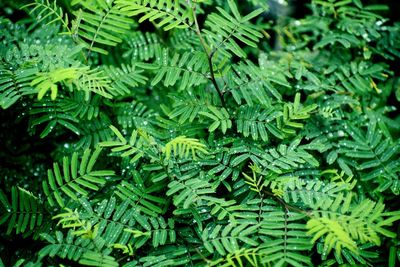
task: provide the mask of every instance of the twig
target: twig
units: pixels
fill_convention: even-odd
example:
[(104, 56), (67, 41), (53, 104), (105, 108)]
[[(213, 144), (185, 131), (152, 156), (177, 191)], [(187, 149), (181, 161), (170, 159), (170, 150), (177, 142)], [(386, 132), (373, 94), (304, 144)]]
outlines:
[[(192, 6), (190, 5), (191, 9), (192, 8), (194, 20), (196, 28), (196, 32), (200, 40), (201, 45), (207, 56), (210, 72), (210, 79), (214, 86), (218, 94), (221, 101), (222, 106), (226, 109), (225, 99), (224, 101), (224, 96), (217, 83), (215, 78), (213, 65), (212, 60), (214, 53), (214, 51), (210, 52), (206, 43), (203, 38), (201, 34), (200, 28), (197, 20), (196, 11), (196, 5)], [(189, 5), (192, 1), (188, 1)]]
[(301, 213), (309, 217), (311, 216), (310, 212), (306, 211), (294, 206), (292, 206), (287, 203), (281, 198), (277, 196), (265, 189), (263, 189), (263, 192), (267, 195), (272, 196), (284, 209), (289, 211), (290, 210), (296, 212)]

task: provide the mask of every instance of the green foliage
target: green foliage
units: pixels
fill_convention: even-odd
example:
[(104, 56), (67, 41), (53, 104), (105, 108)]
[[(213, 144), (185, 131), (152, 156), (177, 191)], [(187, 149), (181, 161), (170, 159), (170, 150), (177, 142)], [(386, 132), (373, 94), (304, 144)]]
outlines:
[(190, 27), (192, 23), (193, 17), (191, 10), (186, 8), (186, 5), (179, 1), (173, 0), (159, 1), (145, 0), (129, 1), (121, 0), (117, 0), (116, 3), (119, 9), (120, 10), (126, 12), (128, 16), (134, 16), (141, 15), (139, 22), (140, 23), (146, 20), (153, 22), (157, 28), (162, 28), (166, 31), (170, 30), (174, 28), (178, 28), (182, 29)]
[[(346, 248), (353, 252), (357, 252), (357, 241), (361, 243), (366, 243), (370, 242), (380, 246), (381, 241), (378, 234), (384, 235), (390, 237), (395, 237), (396, 234), (383, 228), (383, 226), (391, 225), (393, 221), (400, 219), (398, 211), (386, 214), (382, 212), (385, 206), (381, 203), (376, 203), (367, 199), (356, 205), (350, 207), (351, 199), (351, 193), (344, 198), (343, 194), (339, 194), (335, 199), (333, 203), (328, 206), (325, 201), (321, 206), (320, 211), (314, 211), (314, 217), (307, 222), (308, 234), (314, 235), (313, 239), (314, 241), (324, 235), (324, 249), (328, 254), (333, 247), (340, 256), (342, 248)], [(383, 219), (385, 215), (391, 218)]]
[[(282, 1), (188, 0), (95, 0), (73, 1), (27, 0), (23, 1), (2, 1), (0, 19), (0, 121), (3, 130), (0, 134), (0, 266), (142, 266), (398, 266), (400, 261), (400, 244), (398, 234), (400, 181), (400, 135), (399, 96), (400, 24), (388, 8), (369, 0), (309, 0), (309, 12), (296, 13), (297, 20), (280, 12), (276, 21), (269, 20)], [(267, 2), (277, 6), (268, 8)]]
[(189, 155), (194, 159), (196, 159), (196, 156), (200, 153), (202, 153), (207, 154), (206, 145), (203, 144), (199, 142), (199, 140), (192, 138), (188, 138), (184, 136), (178, 136), (166, 144), (163, 150), (164, 151), (166, 160), (170, 159), (173, 154), (173, 156), (177, 156), (180, 158), (185, 158), (189, 157)]
[(121, 12), (115, 4), (114, 6), (114, 1), (107, 1), (100, 0), (96, 1), (72, 1), (71, 5), (81, 4), (82, 9), (76, 10), (74, 15), (76, 16), (78, 20), (75, 25), (77, 34), (88, 50), (88, 55), (90, 55), (91, 51), (108, 54), (108, 51), (100, 47), (100, 45), (115, 46), (123, 41), (119, 36), (130, 30), (130, 25), (132, 21), (124, 16), (125, 14)]
[(219, 111), (216, 107), (210, 106), (208, 106), (208, 110), (211, 112), (207, 112), (203, 111), (198, 113), (209, 118), (213, 120), (214, 122), (210, 125), (209, 130), (211, 132), (215, 131), (217, 128), (221, 127), (221, 131), (225, 134), (227, 130), (232, 127), (232, 121), (228, 118), (230, 118), (228, 113), (226, 109), (224, 108), (220, 109)]
[(2, 108), (7, 109), (22, 97), (22, 96), (27, 95), (34, 94), (35, 92), (31, 86), (29, 82), (37, 72), (37, 70), (33, 68), (26, 70), (18, 70), (14, 71), (2, 68), (0, 70), (1, 75), (0, 86), (0, 91), (1, 93), (0, 98), (1, 102), (0, 103)]
[[(69, 29), (69, 24), (68, 13), (64, 13), (64, 11), (61, 7), (57, 6), (57, 4), (55, 0), (52, 4), (49, 0), (44, 1), (44, 0), (39, 1), (39, 0), (32, 3), (28, 4), (23, 7), (24, 8), (33, 8), (29, 10), (30, 15), (31, 14), (35, 14), (37, 16), (38, 22), (42, 22), (42, 21), (46, 22), (46, 25), (48, 25), (55, 22), (61, 22), (63, 27), (68, 31), (68, 34), (73, 34), (70, 28)], [(52, 20), (48, 21), (46, 21), (50, 18)]]
[(230, 92), (238, 104), (241, 104), (241, 100), (244, 99), (249, 106), (252, 106), (255, 102), (266, 106), (271, 105), (272, 99), (281, 100), (282, 96), (277, 89), (280, 88), (275, 85), (280, 85), (286, 87), (291, 87), (285, 77), (280, 77), (273, 71), (267, 70), (256, 65), (249, 61), (233, 66), (233, 71), (229, 73), (230, 77), (229, 82), (233, 83), (227, 91)]
[(65, 202), (63, 198), (64, 193), (69, 199), (78, 200), (78, 196), (88, 196), (89, 192), (87, 190), (99, 191), (99, 187), (104, 185), (108, 176), (114, 175), (114, 171), (102, 170), (94, 171), (93, 168), (102, 149), (97, 149), (91, 154), (90, 149), (86, 149), (83, 154), (81, 161), (78, 164), (78, 155), (75, 151), (70, 160), (67, 156), (63, 158), (62, 171), (62, 175), (58, 163), (53, 163), (53, 170), (48, 170), (47, 174), (48, 180), (42, 182), (43, 190), (47, 198), (48, 203), (53, 207), (56, 203), (61, 207), (65, 207)]
[(311, 265), (311, 259), (300, 252), (306, 252), (310, 250), (312, 246), (309, 241), (309, 237), (303, 224), (299, 223), (304, 218), (303, 214), (289, 212), (288, 209), (284, 211), (275, 211), (273, 214), (274, 219), (272, 220), (265, 214), (266, 217), (262, 224), (260, 232), (263, 235), (273, 237), (269, 240), (265, 240), (259, 253), (266, 256), (260, 262), (272, 263), (277, 266), (283, 266), (286, 264), (294, 266), (298, 266)]
[(110, 126), (111, 129), (117, 137), (119, 141), (108, 141), (99, 143), (100, 146), (105, 147), (115, 147), (110, 151), (117, 152), (124, 152), (119, 156), (124, 157), (133, 157), (129, 162), (133, 163), (137, 161), (145, 155), (145, 149), (150, 146), (155, 144), (154, 139), (146, 134), (146, 133), (140, 130), (134, 130), (130, 136), (129, 141), (123, 137), (122, 133), (118, 129), (113, 126)]
[(264, 11), (261, 9), (257, 9), (246, 16), (242, 17), (234, 0), (228, 0), (228, 5), (233, 16), (220, 7), (217, 7), (218, 13), (211, 13), (207, 18), (205, 25), (209, 27), (209, 30), (205, 29), (203, 30), (206, 35), (213, 53), (217, 52), (221, 53), (225, 56), (230, 56), (230, 53), (240, 57), (246, 57), (246, 53), (241, 49), (238, 41), (242, 44), (253, 47), (257, 47), (257, 42), (263, 35), (259, 32), (258, 32), (256, 27), (252, 25), (249, 21)]
[(55, 100), (57, 96), (58, 88), (57, 83), (64, 80), (69, 80), (76, 79), (77, 73), (76, 75), (77, 69), (71, 68), (67, 68), (63, 69), (58, 69), (53, 71), (49, 73), (38, 73), (39, 77), (35, 79), (31, 82), (31, 86), (35, 86), (38, 91), (38, 98), (40, 101), (50, 88), (51, 92), (51, 100)]
[(0, 194), (2, 205), (6, 210), (2, 215), (0, 222), (1, 224), (8, 223), (7, 234), (10, 234), (15, 227), (16, 234), (28, 232), (32, 233), (32, 231), (39, 227), (43, 222), (45, 214), (36, 196), (22, 188), (16, 187), (12, 187), (11, 192), (11, 201), (10, 203), (3, 191), (0, 191)]
[(207, 82), (207, 78), (208, 64), (206, 55), (202, 52), (198, 53), (191, 53), (187, 52), (182, 55), (176, 54), (175, 53), (172, 57), (168, 54), (168, 50), (162, 50), (156, 65), (155, 66), (157, 69), (157, 75), (152, 79), (151, 85), (154, 86), (158, 84), (162, 79), (164, 86), (173, 86), (179, 81), (180, 83), (179, 90), (183, 90), (194, 86), (198, 86), (199, 84)]

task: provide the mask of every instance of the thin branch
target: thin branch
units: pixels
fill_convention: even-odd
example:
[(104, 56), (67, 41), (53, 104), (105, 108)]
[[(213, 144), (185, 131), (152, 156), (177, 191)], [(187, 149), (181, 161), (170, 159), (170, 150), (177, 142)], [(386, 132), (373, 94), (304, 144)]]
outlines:
[(303, 210), (297, 207), (290, 205), (287, 203), (281, 198), (277, 196), (271, 192), (265, 189), (263, 189), (263, 192), (267, 195), (272, 196), (284, 209), (289, 211), (290, 210), (296, 212), (301, 213), (307, 216), (307, 217), (311, 217), (311, 215), (309, 211)]
[[(213, 65), (212, 60), (214, 53), (213, 51), (210, 52), (208, 47), (205, 41), (202, 36), (199, 25), (197, 20), (196, 11), (196, 5), (192, 6), (190, 5), (191, 9), (192, 8), (194, 20), (196, 28), (196, 32), (200, 40), (201, 45), (207, 56), (210, 72), (210, 78), (218, 94), (221, 101), (222, 106), (226, 109), (226, 106), (223, 93), (222, 92), (219, 87), (215, 78), (214, 69)], [(188, 1), (189, 4), (191, 4), (191, 1)]]
[(103, 25), (110, 13), (111, 13), (112, 9), (108, 9), (110, 10), (107, 10), (105, 15), (104, 16), (101, 20), (100, 23), (97, 28), (93, 38), (91, 41), (91, 42), (88, 53), (87, 54), (87, 58), (89, 59), (93, 48), (96, 41), (97, 35), (99, 34), (100, 30), (103, 26)]
[(210, 68), (211, 80), (213, 84), (216, 89), (221, 100), (222, 105), (225, 109), (226, 106), (223, 94), (219, 87), (217, 83), (214, 75), (214, 71), (212, 62), (212, 58), (210, 57), (208, 57), (209, 66)]

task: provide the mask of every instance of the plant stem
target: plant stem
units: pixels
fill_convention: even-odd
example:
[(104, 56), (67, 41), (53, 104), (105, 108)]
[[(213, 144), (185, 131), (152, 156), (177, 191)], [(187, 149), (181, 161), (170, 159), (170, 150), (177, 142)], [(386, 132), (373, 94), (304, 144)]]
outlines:
[(296, 212), (301, 213), (309, 217), (311, 216), (310, 212), (301, 209), (294, 206), (292, 206), (287, 203), (281, 198), (277, 196), (265, 189), (261, 190), (267, 195), (272, 196), (284, 209), (288, 211), (290, 210)]
[(196, 32), (199, 38), (201, 45), (207, 56), (210, 72), (210, 79), (214, 86), (218, 94), (221, 101), (222, 106), (226, 109), (226, 106), (223, 93), (222, 92), (219, 87), (215, 78), (213, 65), (212, 60), (215, 51), (209, 52), (207, 47), (208, 47), (205, 41), (202, 36), (199, 25), (197, 20), (196, 11), (196, 5), (192, 6), (194, 7), (191, 6), (193, 13), (194, 21), (196, 28)]

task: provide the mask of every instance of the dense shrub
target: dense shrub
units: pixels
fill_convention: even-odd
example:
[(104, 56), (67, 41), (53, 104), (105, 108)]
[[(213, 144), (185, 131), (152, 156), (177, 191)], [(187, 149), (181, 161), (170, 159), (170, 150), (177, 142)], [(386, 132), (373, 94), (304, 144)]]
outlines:
[(388, 7), (359, 0), (314, 0), (307, 4), (308, 14), (296, 14), (296, 19), (277, 12), (276, 20), (268, 11), (267, 1), (201, 0), (103, 0), (63, 1), (37, 0), (23, 3), (4, 1), (0, 21), (0, 113), (2, 130), (0, 134), (1, 189), (0, 194), (0, 265), (11, 266), (271, 266), (336, 266), (340, 265), (379, 266), (395, 266), (399, 258), (399, 229), (400, 117), (396, 107), (400, 100), (399, 62), (400, 58), (400, 22), (390, 21)]

